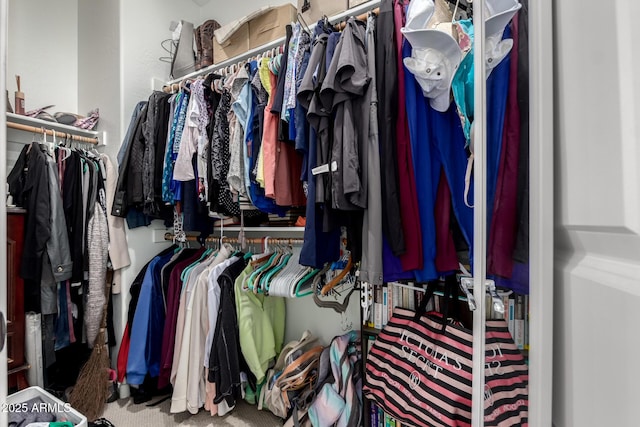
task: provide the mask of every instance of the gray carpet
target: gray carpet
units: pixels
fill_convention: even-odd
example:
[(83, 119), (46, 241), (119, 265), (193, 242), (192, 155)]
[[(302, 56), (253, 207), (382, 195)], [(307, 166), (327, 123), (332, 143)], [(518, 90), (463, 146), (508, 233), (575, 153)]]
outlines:
[(161, 427), (178, 425), (188, 427), (202, 427), (206, 426), (237, 427), (251, 426), (262, 427), (274, 427), (282, 425), (282, 420), (267, 411), (259, 411), (256, 407), (240, 401), (233, 412), (223, 417), (213, 417), (202, 409), (195, 416), (188, 413), (174, 414), (169, 413), (171, 398), (156, 406), (151, 407), (145, 406), (159, 399), (156, 398), (150, 402), (142, 404), (134, 404), (132, 399), (122, 399), (107, 405), (103, 417), (113, 423), (115, 427), (144, 427), (148, 426)]

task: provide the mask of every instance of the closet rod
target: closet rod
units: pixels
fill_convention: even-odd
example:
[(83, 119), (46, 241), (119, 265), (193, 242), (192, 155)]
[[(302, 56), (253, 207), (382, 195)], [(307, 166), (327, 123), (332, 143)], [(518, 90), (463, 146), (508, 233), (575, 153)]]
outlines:
[[(237, 63), (246, 61), (247, 59), (270, 50), (283, 44), (287, 38), (282, 37), (256, 48), (247, 51), (241, 54), (205, 68), (191, 73), (180, 78), (169, 81), (165, 84), (163, 90), (168, 91), (173, 84), (180, 83), (185, 80), (191, 79), (217, 71)], [(371, 0), (328, 18), (330, 22), (339, 22), (351, 16), (363, 14), (371, 10), (377, 8), (380, 4), (381, 0)], [(315, 23), (309, 26), (310, 30), (313, 31), (317, 24)]]
[[(54, 131), (49, 129), (15, 123), (11, 122), (7, 122), (6, 125), (9, 128), (29, 132), (49, 135), (50, 136), (54, 136)], [(85, 143), (97, 145), (99, 144), (98, 138), (91, 138), (72, 134), (63, 132), (55, 131), (55, 136), (64, 139), (69, 138), (75, 141)]]
[[(368, 12), (359, 15), (354, 18), (358, 20), (361, 21), (366, 21), (370, 13), (377, 15), (379, 14), (379, 7), (377, 7), (372, 10)], [(338, 30), (339, 31), (343, 30), (346, 26), (346, 20), (344, 20), (335, 25), (334, 28)]]
[[(276, 238), (266, 237), (264, 238), (247, 238), (243, 239), (245, 243), (248, 244), (260, 244), (267, 243), (291, 245), (300, 245), (304, 243), (304, 239), (288, 238)], [(242, 239), (235, 238), (223, 237), (222, 239), (222, 243), (241, 243)], [(219, 242), (220, 238), (208, 236), (205, 240), (205, 242)], [(195, 242), (199, 241), (198, 236), (186, 236), (186, 240), (190, 242)], [(170, 241), (174, 241), (174, 234), (170, 233), (165, 233), (165, 240)]]

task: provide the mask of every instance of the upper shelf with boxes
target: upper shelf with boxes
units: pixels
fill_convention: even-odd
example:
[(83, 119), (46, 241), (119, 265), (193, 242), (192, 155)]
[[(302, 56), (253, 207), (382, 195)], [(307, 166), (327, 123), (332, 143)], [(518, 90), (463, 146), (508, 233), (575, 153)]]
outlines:
[(298, 8), (289, 3), (278, 6), (270, 6), (261, 8), (244, 17), (229, 23), (215, 30), (213, 38), (213, 64), (185, 75), (173, 75), (174, 79), (165, 83), (165, 91), (171, 90), (171, 86), (179, 83), (184, 80), (206, 74), (234, 64), (240, 63), (252, 57), (280, 47), (285, 42), (286, 26), (291, 23), (299, 20), (305, 25), (311, 28), (315, 27), (315, 23), (324, 16), (332, 23), (337, 23), (350, 16), (358, 15), (374, 9), (380, 4), (380, 0), (298, 0)]

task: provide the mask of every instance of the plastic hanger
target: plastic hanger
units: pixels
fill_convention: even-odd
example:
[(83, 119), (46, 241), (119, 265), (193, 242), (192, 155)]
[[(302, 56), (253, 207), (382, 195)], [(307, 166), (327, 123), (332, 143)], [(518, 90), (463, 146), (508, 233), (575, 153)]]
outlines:
[(181, 274), (180, 278), (184, 285), (191, 271), (210, 254), (214, 251), (210, 248), (206, 248), (203, 252), (199, 258), (199, 259), (194, 262), (185, 268)]
[(264, 293), (268, 293), (270, 286), (270, 282), (274, 276), (281, 272), (288, 264), (292, 256), (292, 253), (285, 253), (280, 259), (277, 265), (274, 266), (269, 272), (265, 274), (261, 280), (261, 288)]
[(302, 297), (310, 295), (314, 292), (313, 286), (308, 285), (313, 283), (312, 278), (316, 276), (321, 270), (317, 269), (311, 269), (308, 274), (304, 276), (302, 280), (301, 280), (296, 284), (295, 293), (295, 297)]
[(255, 273), (254, 280), (252, 284), (253, 285), (252, 289), (254, 293), (262, 292), (262, 279), (265, 274), (273, 268), (278, 265), (283, 254), (277, 251), (272, 255), (269, 261), (259, 268)]
[(321, 291), (322, 295), (327, 295), (327, 293), (340, 283), (343, 279), (350, 271), (353, 266), (353, 261), (351, 255), (349, 254), (347, 265), (336, 277), (323, 287)]

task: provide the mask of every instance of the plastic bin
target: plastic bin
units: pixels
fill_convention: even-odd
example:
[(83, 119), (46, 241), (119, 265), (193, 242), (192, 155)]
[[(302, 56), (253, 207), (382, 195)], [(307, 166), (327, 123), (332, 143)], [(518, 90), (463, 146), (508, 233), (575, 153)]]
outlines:
[(82, 427), (88, 427), (87, 418), (74, 409), (67, 403), (64, 402), (37, 386), (33, 386), (7, 396), (7, 409), (11, 410), (12, 406), (24, 412), (29, 409), (20, 405), (30, 400), (38, 397), (47, 405), (47, 409), (52, 413), (55, 413), (58, 421), (71, 421), (75, 426)]

